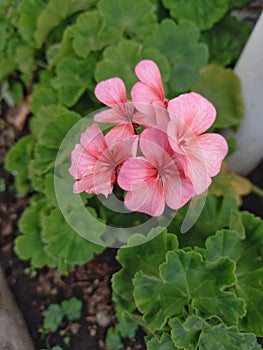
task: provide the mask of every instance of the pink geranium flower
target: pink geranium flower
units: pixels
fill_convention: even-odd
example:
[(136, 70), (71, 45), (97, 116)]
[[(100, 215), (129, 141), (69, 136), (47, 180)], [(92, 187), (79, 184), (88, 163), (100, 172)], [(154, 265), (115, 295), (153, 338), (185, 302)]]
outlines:
[(211, 183), (211, 177), (215, 176), (220, 170), (222, 162), (226, 155), (228, 150), (227, 144), (225, 140), (221, 135), (213, 133), (202, 134), (214, 123), (216, 116), (216, 111), (213, 105), (205, 98), (197, 93), (191, 92), (179, 96), (169, 101), (168, 106), (169, 115), (171, 120), (168, 125), (168, 136), (170, 144), (174, 151), (181, 155), (183, 160), (183, 167), (186, 175), (193, 185), (196, 193), (199, 194), (205, 191)]
[(106, 197), (112, 192), (114, 183), (116, 179), (119, 169), (125, 160), (136, 156), (137, 149), (138, 137), (132, 133), (127, 133), (125, 138), (121, 140), (114, 139), (114, 132), (112, 128), (109, 139), (106, 137), (95, 123), (86, 129), (86, 131), (81, 134), (80, 143), (76, 145), (71, 155), (71, 159), (72, 163), (69, 171), (76, 181), (73, 188), (75, 193), (83, 192), (106, 195)]
[(99, 100), (107, 106), (112, 107), (109, 109), (96, 114), (94, 118), (95, 122), (114, 123), (118, 123), (118, 132), (121, 137), (128, 133), (133, 132), (134, 134), (134, 129), (140, 125), (144, 125), (148, 124), (149, 115), (147, 118), (136, 110), (132, 102), (128, 101), (127, 97), (126, 88), (124, 83), (121, 79), (116, 77), (98, 83), (95, 89), (95, 94), (98, 100)]
[(120, 170), (118, 178), (118, 183), (121, 188), (128, 191), (125, 198), (125, 203), (128, 208), (133, 211), (143, 212), (153, 216), (159, 216), (164, 212), (165, 204), (173, 209), (177, 209), (183, 206), (193, 195), (193, 187), (183, 174), (176, 160), (175, 155), (170, 145), (167, 137), (165, 133), (155, 128), (148, 128), (143, 131), (140, 137), (140, 146), (143, 156), (129, 159), (124, 163)]
[(140, 81), (136, 83), (133, 87), (131, 91), (132, 101), (135, 102), (139, 102), (148, 104), (152, 104), (159, 107), (166, 108), (168, 103), (168, 99), (164, 96), (164, 89), (160, 72), (158, 67), (154, 61), (150, 60), (143, 60), (139, 62), (135, 68), (135, 72)]

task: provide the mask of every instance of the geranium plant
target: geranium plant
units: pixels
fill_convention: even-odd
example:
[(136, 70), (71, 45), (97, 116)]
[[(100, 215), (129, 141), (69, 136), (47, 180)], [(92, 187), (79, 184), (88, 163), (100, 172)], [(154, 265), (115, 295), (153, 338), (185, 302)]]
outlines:
[(18, 193), (29, 196), (29, 204), (19, 220), (20, 235), (15, 240), (14, 249), (19, 258), (30, 261), (30, 272), (35, 273), (41, 267), (59, 268), (64, 275), (77, 264), (85, 264), (107, 247), (118, 247), (117, 258), (122, 267), (112, 278), (112, 296), (115, 302), (117, 320), (106, 336), (109, 350), (123, 349), (122, 339), (133, 337), (139, 326), (144, 330), (147, 350), (169, 350), (260, 349), (256, 337), (263, 337), (262, 279), (263, 233), (262, 220), (239, 210), (243, 196), (251, 191), (252, 185), (248, 180), (230, 172), (223, 161), (235, 148), (233, 137), (224, 138), (221, 132), (229, 128), (237, 130), (244, 112), (239, 80), (232, 69), (252, 29), (231, 15), (231, 9), (245, 5), (246, 0), (221, 0), (204, 2), (159, 0), (87, 0), (48, 0), (7, 0), (0, 3), (0, 58), (1, 98), (11, 106), (25, 106), (29, 112), (26, 133), (11, 149), (5, 160), (5, 167), (15, 175), (15, 183)]

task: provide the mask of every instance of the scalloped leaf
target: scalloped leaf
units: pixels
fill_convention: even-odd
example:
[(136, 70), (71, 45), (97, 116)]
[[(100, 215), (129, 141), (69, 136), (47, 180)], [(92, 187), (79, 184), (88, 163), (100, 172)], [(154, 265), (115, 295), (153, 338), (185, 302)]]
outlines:
[(32, 47), (37, 47), (35, 48), (41, 47), (36, 43), (34, 35), (37, 29), (37, 23), (39, 15), (40, 15), (47, 5), (46, 5), (44, 1), (40, 0), (22, 0), (19, 6), (18, 10), (20, 14), (20, 17), (18, 23), (18, 30), (24, 40), (29, 43)]
[(49, 0), (46, 6), (39, 16), (37, 20), (37, 25), (36, 30), (34, 33), (34, 37), (38, 46), (41, 47), (47, 37), (49, 32), (54, 28), (60, 24), (63, 20), (69, 17), (75, 13), (88, 9), (97, 1), (95, 0), (69, 0), (65, 1), (61, 0)]
[(235, 63), (239, 57), (243, 48), (247, 41), (251, 32), (251, 26), (244, 22), (239, 22), (235, 17), (231, 16), (227, 16), (222, 20), (215, 25), (211, 30), (202, 33), (202, 40), (209, 46), (210, 62), (218, 64), (225, 66)]
[(172, 19), (164, 19), (150, 36), (146, 37), (144, 41), (146, 48), (155, 48), (166, 57), (171, 67), (171, 77), (169, 82), (170, 94), (176, 92), (185, 91), (195, 84), (199, 79), (199, 69), (207, 64), (208, 56), (207, 46), (202, 43), (198, 43), (198, 39), (200, 34), (198, 28), (192, 23), (188, 21), (182, 21), (177, 25)]
[(25, 136), (18, 140), (16, 144), (10, 149), (6, 156), (5, 161), (5, 167), (8, 171), (17, 173), (15, 179), (15, 183), (17, 191), (21, 194), (26, 194), (31, 188), (31, 182), (30, 184), (28, 169), (29, 163), (33, 155), (35, 145), (36, 141), (34, 137), (30, 135), (31, 136)]
[(220, 20), (224, 15), (228, 9), (228, 0), (215, 0), (212, 2), (209, 0), (188, 0), (187, 2), (183, 0), (162, 0), (163, 5), (170, 10), (170, 16), (174, 18), (177, 21), (184, 19), (190, 20), (197, 25), (200, 30), (205, 30), (211, 28), (213, 24)]
[(217, 111), (217, 117), (213, 126), (217, 128), (227, 128), (232, 127), (237, 128), (239, 125), (244, 112), (243, 100), (241, 94), (241, 88), (239, 79), (232, 69), (228, 69), (212, 64), (201, 69), (200, 73), (201, 75), (200, 81), (193, 87), (193, 91), (200, 93), (213, 103)]
[(97, 82), (111, 78), (116, 76), (121, 78), (125, 83), (128, 92), (137, 80), (134, 70), (137, 63), (141, 60), (142, 54), (142, 46), (135, 42), (126, 40), (122, 40), (117, 47), (114, 46), (106, 48), (103, 53), (103, 59), (96, 65), (95, 74), (95, 78)]
[(58, 105), (53, 105), (45, 107), (41, 107), (37, 115), (32, 119), (31, 124), (31, 129), (33, 134), (37, 139), (39, 144), (47, 148), (58, 150), (65, 136), (68, 132), (81, 118), (79, 114)]
[[(117, 256), (118, 261), (122, 264), (122, 269), (114, 274), (112, 281), (113, 289), (115, 298), (122, 300), (124, 309), (131, 311), (135, 310), (136, 307), (133, 301), (132, 293), (133, 291), (132, 279), (135, 273), (140, 270), (153, 275), (158, 275), (158, 268), (161, 263), (165, 261), (165, 255), (167, 251), (179, 248), (176, 236), (171, 234), (167, 234), (166, 230), (159, 235), (151, 240), (147, 241), (143, 235), (135, 235), (129, 240), (129, 244), (133, 244), (135, 241), (141, 244), (130, 247), (126, 247), (119, 249)], [(135, 255), (137, 259), (134, 259)]]
[(105, 248), (105, 247), (95, 244), (85, 239), (76, 233), (66, 221), (59, 209), (55, 208), (51, 212), (43, 221), (42, 228), (42, 235), (44, 243), (46, 244), (45, 249), (46, 253), (50, 255), (55, 259), (58, 266), (63, 272), (67, 272), (67, 268), (73, 266), (86, 263), (93, 258), (94, 254), (101, 253)]
[(42, 239), (41, 234), (41, 228), (43, 217), (45, 217), (50, 209), (44, 199), (36, 199), (35, 203), (31, 204), (31, 206), (24, 211), (20, 219), (19, 224), (19, 228), (22, 234), (15, 239), (15, 243), (14, 250), (20, 259), (25, 260), (30, 259), (31, 266), (34, 268), (40, 268), (46, 265), (52, 267), (56, 267), (56, 260), (48, 254), (44, 250), (45, 245)]
[(35, 85), (33, 91), (32, 96), (30, 102), (30, 107), (32, 112), (36, 114), (37, 114), (41, 107), (45, 106), (54, 105), (58, 103), (58, 97), (56, 91), (50, 86), (44, 86), (41, 84), (37, 85)]
[(220, 349), (225, 350), (256, 350), (261, 348), (257, 342), (255, 334), (245, 333), (239, 333), (237, 329), (233, 328), (228, 328), (221, 324), (213, 327), (212, 328), (209, 324), (199, 317), (193, 316), (189, 316), (184, 323), (177, 319), (172, 319), (169, 323), (172, 329), (171, 332), (171, 336), (175, 346), (181, 349), (193, 350), (197, 349), (202, 350)]
[(87, 59), (79, 59), (73, 56), (74, 57), (68, 57), (61, 61), (56, 68), (56, 77), (53, 81), (53, 87), (58, 90), (60, 102), (66, 106), (71, 107), (74, 105), (88, 88), (92, 90), (94, 86), (93, 75), (94, 70), (95, 66), (95, 60), (90, 57)]
[(223, 291), (223, 288), (230, 286), (235, 282), (235, 276), (233, 272), (235, 267), (234, 263), (228, 259), (224, 258), (212, 263), (203, 260), (201, 255), (191, 251), (188, 252), (182, 251), (171, 251), (167, 253), (165, 262), (160, 266), (160, 276), (152, 275), (140, 271), (136, 273), (134, 280), (134, 296), (137, 307), (144, 314), (144, 318), (150, 330), (154, 331), (162, 329), (165, 325), (168, 319), (172, 317), (185, 317), (187, 314), (185, 307), (196, 309), (196, 313), (205, 318), (216, 316), (229, 325), (233, 325), (237, 323), (237, 318), (245, 315), (245, 307), (243, 299), (238, 298), (232, 293)]
[(156, 8), (153, 3), (147, 0), (142, 1), (140, 0), (115, 0), (113, 5), (111, 1), (105, 0), (100, 0), (97, 6), (99, 11), (106, 22), (106, 26), (110, 28), (115, 26), (121, 35), (127, 38), (132, 38), (136, 37), (139, 39), (143, 38), (154, 30), (157, 23)]
[[(98, 11), (92, 11), (83, 13), (79, 16), (75, 25), (71, 26), (70, 30), (70, 34), (72, 38), (72, 45), (76, 54), (80, 57), (87, 57), (91, 51), (96, 51), (100, 50), (107, 45), (112, 44), (117, 44), (121, 38), (121, 34), (114, 25), (110, 26), (105, 26), (104, 22), (104, 18), (100, 15)], [(111, 3), (110, 6), (114, 8)]]
[(149, 340), (146, 342), (147, 350), (179, 350), (174, 344), (171, 339), (170, 335), (166, 333), (163, 333), (160, 339), (153, 338), (150, 340)]
[(241, 239), (240, 234), (234, 231), (224, 230), (217, 232), (215, 236), (209, 237), (206, 243), (207, 250), (206, 255), (210, 261), (215, 261), (222, 257), (228, 257), (236, 262), (236, 275), (237, 281), (233, 288), (236, 296), (244, 298), (247, 308), (247, 314), (239, 323), (240, 328), (246, 331), (255, 333), (259, 336), (263, 336), (263, 316), (262, 293), (263, 267), (262, 261), (263, 257), (263, 221), (248, 212), (241, 212), (242, 223), (246, 234), (246, 239)]

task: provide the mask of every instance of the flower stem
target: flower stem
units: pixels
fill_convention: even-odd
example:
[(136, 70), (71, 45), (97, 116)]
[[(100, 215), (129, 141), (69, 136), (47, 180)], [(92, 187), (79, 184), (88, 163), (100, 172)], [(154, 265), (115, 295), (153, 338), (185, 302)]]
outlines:
[(262, 189), (256, 185), (253, 184), (252, 187), (252, 192), (253, 192), (263, 198), (263, 189)]

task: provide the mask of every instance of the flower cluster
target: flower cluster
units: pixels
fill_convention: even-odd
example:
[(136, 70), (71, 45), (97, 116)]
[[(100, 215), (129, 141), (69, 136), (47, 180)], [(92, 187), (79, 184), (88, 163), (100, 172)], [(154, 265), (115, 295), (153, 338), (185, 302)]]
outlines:
[(74, 185), (74, 193), (85, 191), (89, 193), (102, 194), (106, 197), (112, 193), (115, 182), (126, 192), (125, 203), (129, 210), (146, 213), (152, 216), (158, 216), (163, 213), (166, 205), (173, 209), (179, 209), (195, 195), (204, 192), (211, 183), (211, 177), (215, 176), (220, 170), (222, 161), (227, 153), (227, 143), (221, 135), (213, 133), (205, 133), (215, 121), (216, 111), (213, 105), (205, 98), (199, 94), (193, 92), (183, 94), (175, 98), (168, 100), (165, 96), (162, 80), (158, 66), (152, 60), (143, 60), (136, 66), (135, 71), (139, 81), (131, 89), (131, 101), (128, 100), (125, 85), (120, 78), (112, 78), (98, 83), (95, 89), (95, 95), (101, 102), (110, 108), (99, 112), (94, 116), (95, 122), (112, 123), (116, 124), (105, 136), (96, 123), (90, 126), (81, 134), (80, 143), (76, 145), (71, 155), (72, 164), (69, 171), (76, 181)]

